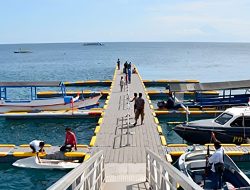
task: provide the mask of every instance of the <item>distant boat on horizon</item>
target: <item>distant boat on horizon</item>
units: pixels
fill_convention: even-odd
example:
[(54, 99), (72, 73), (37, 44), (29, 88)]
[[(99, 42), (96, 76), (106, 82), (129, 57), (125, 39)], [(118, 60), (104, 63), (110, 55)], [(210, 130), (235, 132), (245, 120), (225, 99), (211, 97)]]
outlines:
[(102, 46), (105, 44), (98, 42), (86, 42), (88, 43), (83, 43), (83, 46)]
[(33, 52), (28, 50), (24, 50), (20, 48), (19, 49), (19, 50), (13, 52), (16, 53), (31, 53)]

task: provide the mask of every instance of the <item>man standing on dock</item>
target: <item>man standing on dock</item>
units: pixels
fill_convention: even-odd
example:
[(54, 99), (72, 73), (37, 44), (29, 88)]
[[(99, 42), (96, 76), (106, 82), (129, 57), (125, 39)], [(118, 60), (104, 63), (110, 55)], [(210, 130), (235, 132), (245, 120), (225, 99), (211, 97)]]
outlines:
[(145, 102), (143, 98), (142, 97), (142, 93), (139, 93), (139, 97), (135, 100), (136, 111), (135, 116), (135, 121), (134, 126), (136, 126), (137, 122), (138, 119), (141, 114), (141, 125), (143, 124), (144, 116), (144, 108)]
[(120, 61), (118, 57), (117, 64), (118, 70), (120, 70)]

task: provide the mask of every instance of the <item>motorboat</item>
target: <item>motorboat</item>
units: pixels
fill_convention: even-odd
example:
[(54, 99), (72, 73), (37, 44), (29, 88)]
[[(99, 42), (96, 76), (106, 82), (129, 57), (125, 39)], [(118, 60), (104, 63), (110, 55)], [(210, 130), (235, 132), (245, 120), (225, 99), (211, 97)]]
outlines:
[[(62, 82), (0, 82), (0, 113), (15, 112), (25, 111), (26, 112), (52, 111), (78, 109), (89, 109), (97, 105), (101, 95), (99, 95), (84, 99), (80, 99), (79, 94), (75, 97), (71, 96), (66, 96), (66, 92), (65, 87)], [(55, 98), (39, 99), (37, 97), (37, 87), (61, 87), (62, 93), (62, 97)], [(30, 88), (30, 99), (20, 100), (12, 100), (7, 97), (7, 88)]]
[(31, 157), (20, 159), (13, 163), (12, 165), (16, 167), (26, 168), (43, 169), (71, 169), (75, 168), (81, 164), (79, 163), (69, 161), (59, 160), (46, 159), (42, 159), (40, 158), (41, 163), (39, 161), (37, 157), (38, 156), (35, 156)]
[(215, 133), (216, 138), (223, 143), (232, 143), (239, 144), (248, 142), (250, 137), (250, 106), (241, 106), (239, 107), (235, 107), (229, 108), (217, 117), (214, 119), (208, 119), (198, 120), (182, 124), (175, 126), (174, 131), (181, 137), (188, 142), (196, 144), (203, 144), (211, 142), (211, 132)]
[[(196, 150), (182, 154), (178, 160), (177, 166), (188, 178), (196, 183), (205, 189), (212, 189), (212, 183), (213, 183), (206, 174), (209, 170), (208, 163), (206, 160), (207, 152), (212, 153), (214, 152), (209, 151), (199, 150)], [(224, 171), (222, 175), (222, 189), (241, 189), (239, 188), (245, 189), (250, 188), (250, 179), (242, 172), (228, 155), (224, 154)]]

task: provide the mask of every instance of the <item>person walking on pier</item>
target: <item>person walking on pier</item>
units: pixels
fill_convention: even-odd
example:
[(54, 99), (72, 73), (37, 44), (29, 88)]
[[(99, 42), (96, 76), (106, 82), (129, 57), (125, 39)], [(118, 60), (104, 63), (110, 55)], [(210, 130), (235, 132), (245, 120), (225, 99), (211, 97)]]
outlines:
[[(128, 67), (128, 83), (131, 84), (131, 65), (129, 69)], [(130, 62), (130, 64), (131, 64), (131, 63)]]
[[(137, 97), (137, 93), (134, 93), (134, 97), (133, 98), (130, 102), (134, 102), (132, 101), (136, 102)], [(134, 103), (134, 113), (136, 113), (136, 103)]]
[(141, 114), (141, 125), (143, 124), (144, 116), (144, 110), (145, 102), (143, 98), (142, 97), (142, 93), (139, 93), (139, 97), (135, 100), (136, 107), (135, 120), (134, 126), (136, 126), (137, 122), (138, 119)]
[(71, 151), (74, 146), (75, 150), (77, 150), (77, 140), (75, 135), (72, 131), (70, 127), (69, 129), (68, 127), (65, 129), (66, 133), (65, 142), (63, 146), (60, 149), (60, 151)]
[(120, 70), (120, 61), (118, 57), (117, 64), (118, 70)]
[(128, 66), (127, 60), (124, 64), (123, 73), (126, 74), (127, 74), (127, 70)]
[(121, 76), (120, 83), (120, 88), (122, 93), (124, 87), (125, 90), (124, 83), (125, 83), (123, 79), (123, 76)]

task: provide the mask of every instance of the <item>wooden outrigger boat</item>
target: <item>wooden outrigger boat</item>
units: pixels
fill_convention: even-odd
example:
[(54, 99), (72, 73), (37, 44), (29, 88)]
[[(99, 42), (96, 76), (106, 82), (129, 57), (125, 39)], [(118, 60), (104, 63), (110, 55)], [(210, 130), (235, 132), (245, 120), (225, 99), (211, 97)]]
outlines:
[[(238, 106), (247, 105), (250, 97), (249, 88), (250, 90), (250, 80), (243, 80), (239, 81), (216, 82), (208, 83), (194, 83), (186, 84), (182, 83), (178, 84), (170, 84), (169, 90), (173, 95), (173, 97), (182, 101), (179, 102), (175, 101), (173, 107), (168, 109), (176, 109), (180, 108), (179, 104), (182, 103), (185, 107), (194, 108), (214, 107), (218, 109), (225, 109), (232, 106)], [(185, 92), (187, 91), (195, 93), (195, 97), (193, 100), (181, 100), (180, 95), (180, 92)], [(216, 91), (214, 90), (221, 92), (217, 95), (208, 95), (204, 96), (201, 92), (208, 91)], [(160, 108), (168, 108), (168, 103), (163, 101), (157, 103)]]
[[(19, 111), (35, 112), (42, 111), (54, 111), (59, 110), (82, 109), (88, 109), (93, 107), (97, 105), (99, 100), (101, 96), (100, 95), (82, 100), (79, 99), (79, 95), (76, 97), (70, 96), (66, 96), (66, 90), (64, 84), (61, 82), (0, 82), (0, 113), (14, 112)], [(37, 98), (37, 87), (61, 87), (63, 97), (58, 98), (40, 99)], [(7, 94), (7, 88), (30, 88), (30, 100), (12, 100), (8, 99)]]

